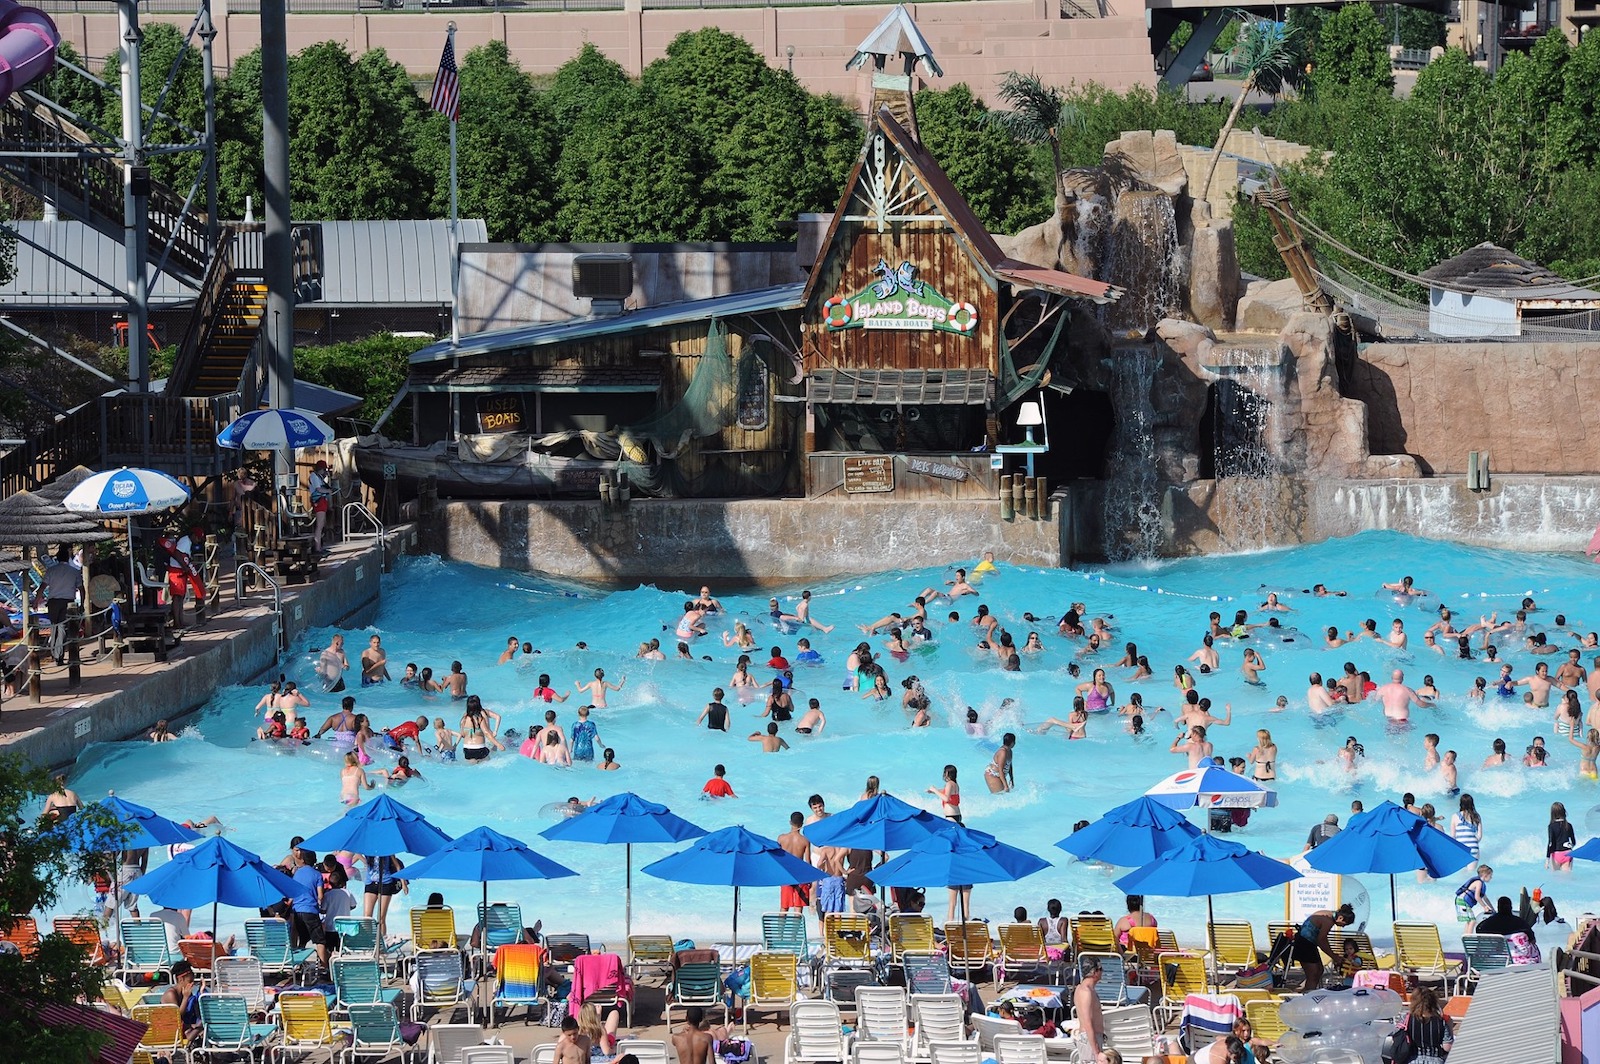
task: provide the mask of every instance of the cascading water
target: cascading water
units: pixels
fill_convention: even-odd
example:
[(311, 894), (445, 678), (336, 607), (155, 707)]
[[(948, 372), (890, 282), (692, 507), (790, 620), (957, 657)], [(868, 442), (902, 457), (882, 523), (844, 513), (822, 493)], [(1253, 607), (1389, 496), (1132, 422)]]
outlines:
[(1220, 536), (1226, 550), (1256, 550), (1275, 541), (1281, 502), (1282, 465), (1279, 444), (1278, 404), (1273, 399), (1282, 393), (1282, 380), (1276, 352), (1258, 348), (1227, 348), (1217, 372), (1224, 374), (1214, 388), (1214, 460)]
[(1117, 196), (1107, 240), (1107, 252), (1104, 257), (1106, 278), (1124, 289), (1124, 296), (1106, 308), (1105, 325), (1119, 335), (1141, 335), (1180, 306), (1182, 263), (1172, 199), (1160, 191), (1130, 189)]
[(1153, 406), (1149, 391), (1158, 367), (1158, 358), (1151, 345), (1119, 345), (1113, 350), (1111, 398), (1115, 412), (1115, 427), (1108, 455), (1103, 547), (1105, 555), (1112, 560), (1148, 559), (1156, 557), (1162, 539), (1161, 496), (1156, 474)]

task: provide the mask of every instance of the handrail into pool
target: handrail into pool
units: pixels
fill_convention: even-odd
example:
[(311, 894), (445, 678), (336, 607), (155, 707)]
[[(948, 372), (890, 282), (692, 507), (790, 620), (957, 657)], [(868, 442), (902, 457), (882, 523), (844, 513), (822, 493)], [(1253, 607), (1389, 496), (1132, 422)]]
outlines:
[(255, 562), (243, 561), (236, 566), (235, 575), (236, 602), (245, 601), (244, 578), (247, 573), (255, 573), (271, 588), (273, 599), (274, 627), (277, 636), (274, 663), (276, 663), (278, 655), (287, 650), (287, 637), (282, 608), (282, 587), (267, 570)]
[[(375, 538), (379, 556), (380, 571), (387, 571), (385, 551), (385, 530), (383, 525), (361, 501), (352, 501), (342, 506), (342, 535), (345, 540), (357, 538)], [(352, 529), (352, 515), (363, 519), (376, 531), (357, 531)]]

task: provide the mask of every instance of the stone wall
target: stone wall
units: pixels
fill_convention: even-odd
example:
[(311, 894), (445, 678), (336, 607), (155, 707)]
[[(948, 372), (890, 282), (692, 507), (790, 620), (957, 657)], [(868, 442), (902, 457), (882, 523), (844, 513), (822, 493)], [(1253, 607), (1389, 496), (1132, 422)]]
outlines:
[(1587, 474), (1600, 472), (1600, 429), (1588, 428), (1587, 405), (1600, 391), (1600, 364), (1593, 344), (1528, 342), (1371, 344), (1362, 349), (1347, 395), (1366, 403), (1370, 449), (1374, 453), (1414, 454), (1424, 473), (1465, 473), (1468, 451), (1489, 451), (1491, 473)]
[(988, 549), (1011, 564), (1051, 567), (1069, 564), (1060, 509), (1051, 520), (1000, 520), (998, 502), (807, 502), (803, 500), (645, 500), (617, 512), (588, 501), (457, 501), (442, 505), (425, 528), (424, 546), (449, 560), (518, 570), (556, 573), (570, 579), (631, 585), (643, 582), (715, 580), (736, 583), (780, 583), (972, 560)]

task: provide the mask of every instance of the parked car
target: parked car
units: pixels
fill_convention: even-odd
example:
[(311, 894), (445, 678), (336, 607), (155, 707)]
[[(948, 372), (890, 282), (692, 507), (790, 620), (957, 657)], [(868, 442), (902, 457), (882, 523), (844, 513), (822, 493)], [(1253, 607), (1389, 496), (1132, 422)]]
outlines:
[(1202, 60), (1190, 76), (1189, 82), (1209, 82), (1214, 80), (1212, 64), (1208, 61)]

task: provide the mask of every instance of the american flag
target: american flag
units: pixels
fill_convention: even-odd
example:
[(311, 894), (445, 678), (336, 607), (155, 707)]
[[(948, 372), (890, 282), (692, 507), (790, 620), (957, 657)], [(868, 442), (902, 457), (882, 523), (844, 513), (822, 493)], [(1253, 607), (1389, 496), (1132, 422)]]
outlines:
[(453, 45), (453, 38), (447, 36), (430, 101), (430, 108), (447, 116), (452, 122), (456, 121), (459, 115), (460, 94), (458, 72)]

